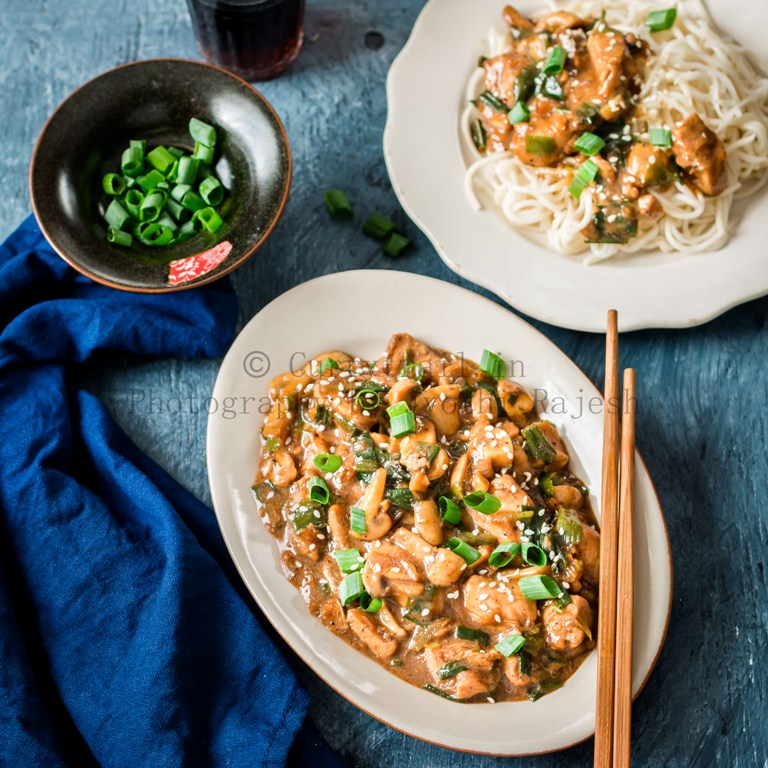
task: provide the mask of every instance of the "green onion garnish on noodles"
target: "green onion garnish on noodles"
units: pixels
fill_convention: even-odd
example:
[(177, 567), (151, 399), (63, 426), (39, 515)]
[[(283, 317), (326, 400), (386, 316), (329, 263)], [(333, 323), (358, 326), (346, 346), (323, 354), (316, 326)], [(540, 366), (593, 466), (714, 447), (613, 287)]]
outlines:
[(458, 504), (447, 496), (440, 496), (438, 502), (440, 513), (443, 520), (449, 524), (456, 525), (461, 521), (461, 510)]
[(501, 506), (501, 501), (496, 497), (484, 491), (474, 491), (464, 497), (463, 501), (466, 506), (487, 515), (493, 514), (499, 510)]
[(555, 142), (553, 138), (548, 136), (536, 135), (527, 134), (525, 138), (525, 147), (528, 154), (539, 156), (546, 156), (554, 154), (555, 150)]
[(518, 653), (523, 647), (526, 641), (524, 637), (516, 633), (512, 633), (501, 638), (494, 648), (504, 656), (509, 657)]
[(599, 153), (605, 146), (605, 141), (598, 136), (590, 132), (585, 132), (578, 138), (573, 146), (583, 154), (588, 156), (592, 156)]
[(653, 11), (648, 14), (645, 23), (651, 32), (657, 32), (670, 29), (675, 23), (677, 13), (675, 8), (670, 8), (663, 10)]
[(487, 149), (487, 136), (483, 124), (479, 119), (472, 122), (471, 129), (471, 134), (473, 142), (478, 151), (483, 152)]
[(353, 532), (364, 536), (367, 532), (367, 527), (365, 510), (355, 506), (350, 507), (350, 527)]
[(485, 90), (478, 96), (478, 100), (495, 111), (502, 113), (506, 113), (509, 111), (509, 107), (497, 96), (489, 90)]
[(547, 563), (547, 554), (538, 546), (529, 542), (523, 542), (521, 545), (522, 556), (526, 563), (533, 566), (544, 567)]
[(496, 547), (489, 557), (489, 564), (493, 567), (498, 568), (502, 568), (508, 565), (521, 551), (521, 547), (519, 543), (515, 542), (505, 542)]
[(196, 118), (192, 118), (189, 123), (189, 131), (193, 139), (207, 147), (214, 147), (216, 140), (216, 131), (214, 127)]
[(349, 200), (344, 192), (338, 189), (332, 189), (324, 192), (324, 200), (329, 213), (333, 220), (349, 220), (353, 218), (353, 212)]
[(596, 163), (589, 158), (581, 165), (575, 174), (573, 179), (568, 188), (569, 193), (574, 197), (578, 199), (589, 184), (594, 180), (598, 173), (599, 169)]
[(544, 575), (537, 575), (521, 578), (518, 583), (523, 595), (529, 600), (552, 599), (560, 597), (565, 592), (562, 588), (555, 580), (548, 576)]
[(566, 51), (560, 46), (555, 46), (551, 50), (542, 70), (546, 75), (554, 75), (559, 74), (563, 70), (566, 58)]
[(522, 102), (517, 102), (508, 114), (508, 122), (512, 125), (523, 122), (528, 122), (530, 118), (530, 109)]
[(502, 379), (505, 373), (506, 367), (504, 359), (495, 353), (488, 350), (484, 349), (482, 353), (481, 360), (479, 366), (482, 371), (495, 379)]
[(348, 549), (333, 551), (332, 556), (336, 561), (341, 571), (346, 574), (361, 570), (364, 563), (364, 559), (360, 554), (357, 549), (352, 548)]
[(670, 129), (662, 128), (651, 128), (649, 133), (650, 143), (655, 146), (664, 147), (668, 147), (672, 146), (672, 137)]
[(327, 485), (323, 479), (316, 477), (311, 477), (308, 483), (309, 494), (311, 499), (322, 504), (328, 504), (330, 497), (330, 493)]
[(343, 606), (345, 606), (359, 598), (365, 591), (365, 589), (360, 572), (353, 572), (344, 577), (339, 586), (339, 596)]
[(362, 229), (365, 234), (377, 240), (382, 241), (391, 235), (395, 231), (396, 227), (395, 223), (385, 216), (378, 214), (372, 214), (364, 223)]
[(467, 564), (470, 565), (477, 561), (480, 557), (480, 553), (476, 549), (460, 539), (456, 537), (451, 537), (445, 542), (444, 546), (457, 554), (464, 559)]
[(336, 470), (341, 468), (342, 463), (341, 456), (337, 456), (332, 453), (318, 453), (312, 461), (313, 464), (322, 472), (335, 472)]

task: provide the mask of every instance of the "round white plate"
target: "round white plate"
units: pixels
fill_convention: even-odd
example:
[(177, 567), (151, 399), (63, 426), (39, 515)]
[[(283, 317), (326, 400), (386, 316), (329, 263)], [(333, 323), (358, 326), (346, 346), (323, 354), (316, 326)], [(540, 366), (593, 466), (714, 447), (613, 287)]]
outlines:
[[(768, 210), (768, 195), (765, 190), (733, 207), (731, 241), (719, 251), (692, 255), (652, 253), (628, 255), (585, 267), (579, 258), (554, 253), (516, 232), (493, 210), (474, 211), (464, 194), (464, 173), (467, 165), (459, 143), (459, 115), (465, 104), (465, 86), (484, 48), (489, 28), (501, 26), (502, 0), (429, 0), (419, 17), (407, 43), (392, 65), (387, 80), (388, 118), (384, 135), (384, 153), (391, 181), (403, 208), (429, 238), (445, 263), (455, 272), (494, 293), (524, 313), (554, 325), (585, 331), (604, 331), (607, 308), (618, 308), (621, 331), (652, 327), (685, 327), (700, 324), (736, 305), (768, 293), (768, 252), (764, 231)], [(749, 0), (709, 0), (707, 6), (719, 26), (766, 60), (767, 56), (768, 3)], [(531, 13), (546, 6), (543, 0), (524, 0), (514, 5)]]
[[(241, 576), (267, 618), (298, 655), (334, 689), (368, 714), (410, 735), (450, 748), (504, 755), (519, 755), (560, 749), (589, 737), (594, 731), (596, 666), (593, 653), (563, 688), (535, 702), (459, 705), (407, 684), (341, 640), (308, 613), (303, 600), (281, 571), (276, 543), (260, 521), (250, 491), (257, 465), (268, 384), (274, 375), (299, 367), (316, 354), (338, 349), (372, 360), (380, 356), (391, 333), (406, 331), (431, 344), (477, 359), (485, 346), (516, 362), (516, 380), (547, 398), (546, 416), (557, 425), (571, 447), (574, 470), (588, 485), (599, 517), (602, 427), (599, 394), (583, 373), (544, 336), (508, 311), (464, 289), (429, 278), (393, 271), (351, 271), (313, 280), (288, 291), (259, 312), (241, 332), (223, 362), (215, 386), (208, 424), (207, 465), (215, 511), (225, 540)], [(644, 464), (637, 462), (635, 637), (633, 679), (635, 692), (644, 684), (662, 645), (671, 604), (671, 567), (668, 538), (660, 506)], [(383, 309), (377, 306), (376, 296), (387, 298)]]

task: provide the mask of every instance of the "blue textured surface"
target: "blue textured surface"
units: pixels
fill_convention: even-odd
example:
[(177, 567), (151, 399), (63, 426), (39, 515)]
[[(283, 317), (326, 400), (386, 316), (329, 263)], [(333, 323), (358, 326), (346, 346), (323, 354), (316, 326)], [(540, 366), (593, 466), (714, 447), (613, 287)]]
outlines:
[[(675, 599), (667, 642), (656, 669), (634, 708), (633, 755), (635, 767), (727, 766), (733, 768), (768, 767), (768, 743), (765, 658), (768, 648), (766, 587), (768, 398), (765, 363), (768, 358), (768, 298), (743, 306), (702, 327), (683, 331), (648, 331), (622, 336), (622, 364), (636, 366), (640, 377), (639, 442), (666, 511), (675, 559)], [(294, 152), (294, 188), (284, 218), (267, 246), (234, 276), (243, 322), (286, 289), (319, 274), (360, 267), (398, 268), (464, 284), (444, 267), (432, 248), (400, 210), (387, 179), (380, 145), (386, 114), (385, 79), (389, 64), (402, 46), (422, 4), (421, 0), (308, 1), (306, 49), (287, 75), (260, 87), (285, 121)], [(107, 68), (138, 58), (197, 55), (184, 0), (3, 0), (0, 16), (0, 112), (4, 117), (0, 170), (6, 204), (0, 234), (3, 239), (29, 210), (25, 178), (34, 141), (47, 116), (73, 88)], [(206, 413), (203, 404), (212, 389), (218, 363), (170, 361), (139, 363), (115, 357), (93, 367), (87, 382), (139, 444), (197, 496), (210, 504), (204, 458)], [(592, 742), (553, 756), (512, 760), (462, 755), (411, 740), (357, 711), (296, 662), (314, 698), (312, 714), (321, 731), (351, 766), (370, 768), (590, 766)], [(411, 254), (393, 263), (353, 226), (330, 223), (320, 201), (322, 191), (332, 185), (346, 189), (360, 214), (375, 211), (390, 214), (417, 243)], [(538, 325), (599, 383), (602, 370), (602, 338)], [(373, 30), (384, 36), (381, 48), (370, 34)]]

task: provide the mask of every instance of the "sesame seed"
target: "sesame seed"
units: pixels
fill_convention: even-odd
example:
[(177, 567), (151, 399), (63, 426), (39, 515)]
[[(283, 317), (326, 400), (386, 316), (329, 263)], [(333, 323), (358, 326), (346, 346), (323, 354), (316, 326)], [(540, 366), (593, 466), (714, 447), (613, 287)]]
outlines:
[(497, 623), (501, 623), (501, 618), (499, 614), (495, 614), (494, 617), (494, 618)]
[(394, 566), (391, 570), (392, 573), (400, 573), (401, 570), (400, 567)]
[(424, 616), (428, 616), (430, 612), (430, 608), (426, 608), (421, 611), (421, 615)]
[(316, 544), (313, 543), (309, 545), (309, 551), (314, 551), (316, 548)]

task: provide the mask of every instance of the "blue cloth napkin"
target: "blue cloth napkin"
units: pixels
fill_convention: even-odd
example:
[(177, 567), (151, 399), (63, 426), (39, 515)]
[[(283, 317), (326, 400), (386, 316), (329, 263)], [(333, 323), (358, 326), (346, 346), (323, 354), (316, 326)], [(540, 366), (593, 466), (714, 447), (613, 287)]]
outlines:
[(122, 293), (96, 284), (74, 272), (50, 249), (31, 216), (0, 248), (0, 766), (47, 768), (97, 766), (144, 768), (215, 766), (338, 766), (336, 758), (305, 718), (309, 699), (261, 625), (235, 571), (219, 533), (213, 513), (169, 477), (125, 436), (95, 397), (75, 386), (73, 369), (105, 351), (191, 358), (221, 355), (231, 337), (238, 309), (227, 280), (196, 290), (158, 296)]

